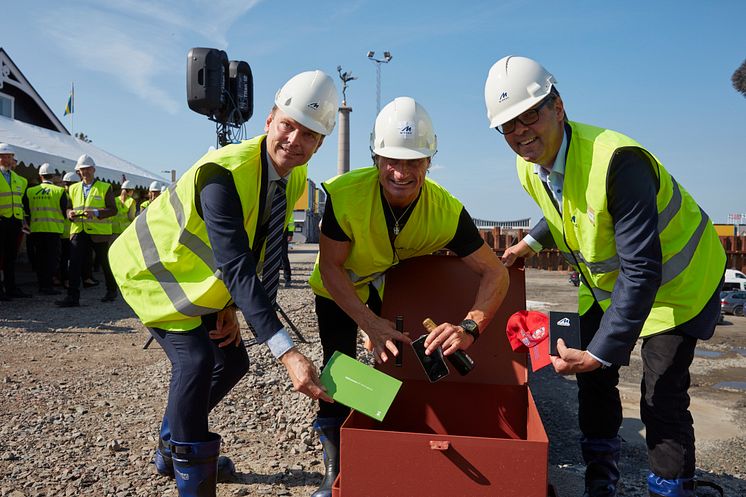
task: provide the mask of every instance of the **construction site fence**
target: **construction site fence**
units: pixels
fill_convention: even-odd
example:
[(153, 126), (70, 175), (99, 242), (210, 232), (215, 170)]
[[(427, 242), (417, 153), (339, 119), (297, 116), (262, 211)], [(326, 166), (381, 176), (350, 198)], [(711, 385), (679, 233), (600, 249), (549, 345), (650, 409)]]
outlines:
[[(522, 229), (505, 230), (498, 227), (480, 231), (481, 235), (487, 244), (495, 251), (498, 256), (502, 255), (506, 249), (521, 240), (530, 231)], [(727, 256), (727, 268), (733, 268), (746, 272), (746, 235), (740, 236), (719, 236)], [(570, 271), (571, 267), (557, 249), (547, 249), (525, 260), (525, 267), (555, 271)]]

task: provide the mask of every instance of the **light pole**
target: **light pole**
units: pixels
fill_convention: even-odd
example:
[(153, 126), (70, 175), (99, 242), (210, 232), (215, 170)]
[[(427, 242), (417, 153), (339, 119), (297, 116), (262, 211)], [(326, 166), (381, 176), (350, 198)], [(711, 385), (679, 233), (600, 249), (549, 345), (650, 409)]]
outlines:
[(379, 59), (375, 58), (375, 52), (370, 50), (367, 54), (367, 58), (372, 61), (376, 64), (377, 88), (376, 86), (377, 102), (377, 115), (380, 111), (381, 105), (380, 98), (381, 100), (381, 69), (380, 67), (381, 63), (388, 63), (392, 58), (392, 54), (388, 51), (384, 51), (383, 59)]
[(176, 181), (176, 170), (174, 169), (170, 170), (164, 170), (160, 172), (165, 173), (170, 173), (171, 177), (171, 183), (175, 183)]

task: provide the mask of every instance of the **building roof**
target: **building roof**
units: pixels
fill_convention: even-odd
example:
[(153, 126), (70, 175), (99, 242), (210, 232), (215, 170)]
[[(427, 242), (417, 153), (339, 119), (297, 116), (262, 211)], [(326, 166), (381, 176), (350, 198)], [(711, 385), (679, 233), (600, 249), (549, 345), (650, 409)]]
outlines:
[(87, 143), (70, 135), (53, 131), (16, 120), (0, 116), (0, 141), (12, 145), (16, 152), (16, 160), (28, 166), (39, 166), (46, 161), (61, 174), (74, 170), (77, 159), (84, 153), (94, 158), (96, 165), (96, 176), (103, 180), (118, 183), (123, 181), (123, 175), (137, 186), (145, 188), (154, 180), (170, 183), (167, 179), (154, 174), (97, 147), (91, 143)]

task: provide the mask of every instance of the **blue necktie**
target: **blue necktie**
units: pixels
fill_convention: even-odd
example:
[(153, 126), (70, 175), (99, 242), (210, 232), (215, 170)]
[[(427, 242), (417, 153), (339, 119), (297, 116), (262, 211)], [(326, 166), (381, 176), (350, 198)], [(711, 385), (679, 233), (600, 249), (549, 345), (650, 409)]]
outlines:
[(281, 263), (282, 249), (287, 201), (285, 194), (286, 180), (281, 179), (274, 182), (276, 187), (272, 197), (272, 202), (270, 214), (262, 274), (262, 283), (271, 302), (275, 305), (277, 292), (279, 284), (279, 271)]

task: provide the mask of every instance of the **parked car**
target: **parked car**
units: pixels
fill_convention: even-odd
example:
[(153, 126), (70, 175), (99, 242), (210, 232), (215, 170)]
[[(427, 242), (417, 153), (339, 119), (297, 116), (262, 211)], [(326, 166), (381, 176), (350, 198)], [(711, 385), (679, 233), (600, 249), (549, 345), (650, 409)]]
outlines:
[(577, 271), (572, 271), (569, 273), (569, 277), (568, 281), (576, 287), (578, 287), (580, 283), (580, 279), (579, 274)]
[(720, 293), (721, 303), (721, 310), (723, 314), (731, 314), (739, 316), (744, 316), (744, 305), (746, 305), (746, 292), (740, 291), (724, 291)]

